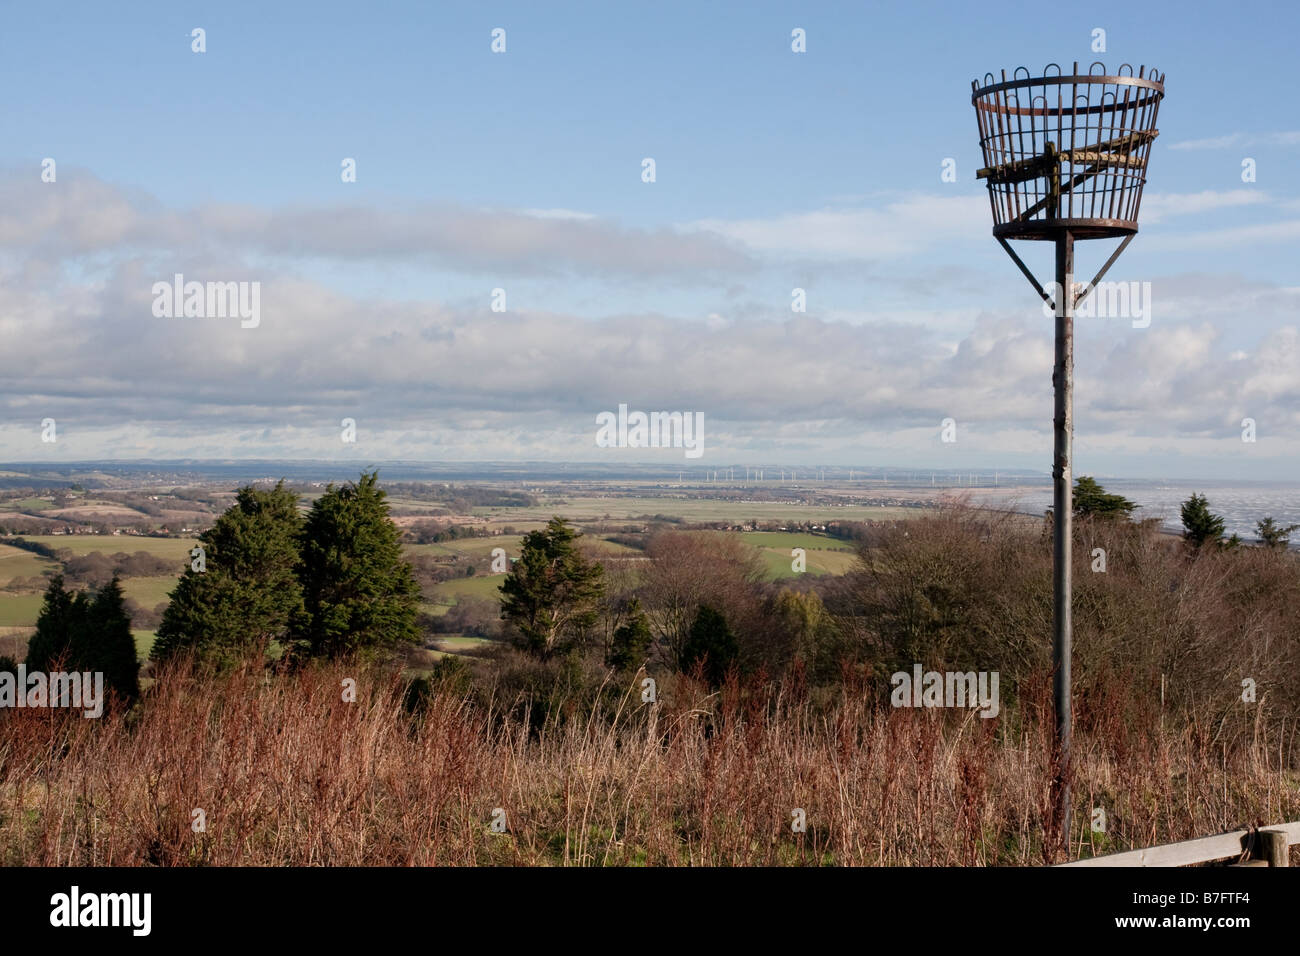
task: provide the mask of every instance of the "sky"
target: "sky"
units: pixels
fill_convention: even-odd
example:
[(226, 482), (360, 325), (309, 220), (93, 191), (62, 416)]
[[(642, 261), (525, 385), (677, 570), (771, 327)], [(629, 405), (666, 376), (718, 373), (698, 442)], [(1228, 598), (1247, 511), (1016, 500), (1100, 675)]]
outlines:
[[(692, 470), (739, 464), (1050, 470), (1052, 319), (992, 236), (970, 82), (1014, 67), (1148, 65), (1167, 74), (1138, 235), (1106, 278), (1150, 289), (1148, 324), (1106, 316), (1076, 320), (1075, 473), (1150, 478), (1295, 479), (1300, 459), (1300, 104), (1293, 58), (1300, 12), (1293, 4), (1093, 3), (1087, 5), (890, 3), (173, 3), (5, 5), (0, 23), (0, 461), (238, 458), (679, 462)], [(619, 408), (703, 415), (703, 452), (597, 446), (597, 416)], [(257, 284), (258, 318), (168, 315), (155, 290), (179, 273), (187, 281)], [(1116, 242), (1079, 242), (1076, 272), (1090, 277)], [(1051, 246), (1033, 242), (1019, 251), (1044, 282), (1051, 277)]]

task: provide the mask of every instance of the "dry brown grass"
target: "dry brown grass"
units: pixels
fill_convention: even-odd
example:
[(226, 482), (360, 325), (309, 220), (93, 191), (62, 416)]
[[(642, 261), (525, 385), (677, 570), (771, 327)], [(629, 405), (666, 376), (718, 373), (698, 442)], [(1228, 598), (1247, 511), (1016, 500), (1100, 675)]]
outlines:
[[(1019, 705), (994, 720), (879, 707), (850, 686), (830, 711), (813, 709), (796, 682), (745, 690), (733, 684), (714, 695), (685, 679), (660, 680), (660, 704), (644, 707), (633, 685), (614, 719), (576, 714), (536, 726), (436, 693), (413, 713), (405, 704), (406, 684), (394, 673), (329, 665), (293, 673), (270, 673), (250, 663), (224, 676), (199, 678), (179, 668), (164, 673), (135, 712), (88, 720), (62, 712), (0, 712), (0, 862), (12, 865), (688, 865), (989, 865), (1043, 863), (1042, 821), (1048, 798), (1047, 679), (1022, 690)], [(1074, 852), (1088, 854), (1205, 835), (1243, 825), (1300, 818), (1296, 779), (1278, 767), (1276, 754), (1241, 740), (1231, 749), (1191, 726), (1157, 728), (1113, 727), (1076, 736)], [(1089, 807), (1106, 808), (1108, 834), (1088, 834)], [(492, 833), (489, 826), (495, 807), (505, 810), (508, 833)], [(342, 701), (343, 678), (357, 678), (357, 702)], [(806, 810), (807, 833), (791, 833), (793, 809)], [(206, 811), (206, 833), (191, 831), (193, 808)]]

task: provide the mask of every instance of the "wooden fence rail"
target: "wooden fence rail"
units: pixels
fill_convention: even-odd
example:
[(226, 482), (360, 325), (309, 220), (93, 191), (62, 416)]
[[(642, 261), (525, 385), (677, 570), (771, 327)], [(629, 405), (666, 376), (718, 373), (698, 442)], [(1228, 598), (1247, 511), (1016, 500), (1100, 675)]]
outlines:
[(1300, 821), (1257, 829), (1239, 830), (1209, 837), (1083, 859), (1059, 865), (1063, 866), (1120, 867), (1178, 867), (1235, 858), (1238, 866), (1289, 866), (1289, 845), (1300, 844)]

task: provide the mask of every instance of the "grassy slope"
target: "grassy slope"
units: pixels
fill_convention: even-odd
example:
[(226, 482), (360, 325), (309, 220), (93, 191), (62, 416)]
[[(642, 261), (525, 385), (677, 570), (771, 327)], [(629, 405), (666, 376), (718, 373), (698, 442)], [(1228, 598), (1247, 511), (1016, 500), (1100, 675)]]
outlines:
[(152, 609), (158, 604), (169, 600), (169, 594), (176, 586), (178, 578), (167, 576), (153, 576), (149, 577), (133, 577), (121, 579), (124, 595), (133, 599), (146, 609)]
[[(127, 577), (122, 579), (124, 594), (149, 609), (167, 600), (169, 592), (173, 589), (194, 544), (193, 539), (166, 539), (130, 536), (70, 535), (31, 535), (24, 538), (56, 548), (65, 548), (79, 556), (98, 551), (107, 556), (120, 552), (145, 551), (176, 562), (176, 574), (144, 577)], [(57, 562), (11, 546), (0, 545), (0, 588), (16, 577), (35, 577), (47, 570), (58, 570)], [(38, 593), (0, 593), (0, 626), (34, 625), (42, 603), (42, 595)]]
[(40, 576), (45, 570), (56, 570), (59, 566), (58, 562), (9, 545), (0, 545), (0, 588), (19, 577), (27, 578)]
[[(890, 507), (810, 505), (762, 501), (728, 501), (701, 499), (636, 497), (582, 498), (576, 497), (531, 508), (510, 509), (518, 527), (528, 518), (543, 520), (557, 513), (576, 521), (598, 520), (607, 514), (613, 519), (626, 519), (636, 516), (662, 514), (676, 516), (692, 522), (725, 521), (740, 524), (756, 519), (762, 521), (894, 520), (918, 517), (920, 509)], [(504, 515), (499, 510), (496, 514), (504, 521)]]
[(41, 543), (55, 549), (66, 549), (76, 555), (83, 555), (99, 551), (107, 556), (121, 552), (131, 553), (143, 551), (177, 562), (178, 574), (189, 557), (189, 553), (196, 543), (196, 538), (156, 538), (127, 535), (22, 535), (27, 540)]
[(459, 597), (470, 596), (491, 599), (498, 599), (500, 586), (505, 576), (501, 574), (493, 575), (476, 575), (472, 577), (455, 578), (435, 585), (434, 594), (437, 600), (448, 605), (454, 604)]
[(137, 658), (142, 662), (146, 661), (155, 638), (155, 631), (151, 630), (133, 630), (132, 633), (136, 646)]
[(8, 594), (0, 595), (0, 626), (31, 626), (35, 624), (43, 602), (43, 595), (38, 593), (27, 593), (25, 594)]

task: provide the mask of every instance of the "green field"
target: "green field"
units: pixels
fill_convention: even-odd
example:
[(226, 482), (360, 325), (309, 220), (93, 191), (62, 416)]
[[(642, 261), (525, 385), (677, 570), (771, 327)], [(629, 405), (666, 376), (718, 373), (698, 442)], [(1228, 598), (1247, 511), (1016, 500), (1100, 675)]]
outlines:
[(160, 603), (169, 601), (169, 594), (175, 587), (179, 578), (166, 576), (122, 578), (121, 583), (124, 594), (138, 603), (144, 608), (152, 609)]
[[(758, 521), (883, 520), (920, 517), (919, 509), (817, 506), (763, 502), (735, 502), (667, 497), (583, 497), (566, 500), (554, 499), (534, 509), (487, 509), (496, 525), (508, 523), (520, 529), (537, 527), (554, 513), (578, 523), (600, 520), (607, 514), (618, 520), (646, 514), (669, 514), (690, 521), (726, 521), (738, 524)], [(497, 601), (503, 575), (489, 573), (487, 566), (494, 548), (503, 548), (512, 559), (520, 554), (522, 534), (460, 539), (437, 544), (402, 546), (409, 558), (421, 554), (441, 559), (457, 557), (457, 567), (473, 565), (478, 573), (470, 577), (458, 576), (435, 586), (422, 610), (438, 616), (466, 596)], [(166, 601), (197, 539), (153, 538), (129, 535), (28, 535), (25, 539), (78, 554), (145, 551), (175, 562), (177, 575), (123, 578), (124, 594), (148, 610)], [(806, 574), (844, 574), (855, 562), (855, 552), (850, 542), (802, 532), (731, 532), (758, 551), (770, 580), (793, 577), (791, 548), (805, 548)], [(0, 587), (17, 577), (32, 578), (57, 568), (57, 562), (0, 543)], [(42, 601), (41, 594), (0, 594), (0, 626), (30, 626), (35, 624)], [(641, 556), (638, 550), (590, 536), (587, 540), (603, 554)]]
[(7, 545), (0, 545), (0, 588), (16, 578), (27, 578), (38, 577), (45, 571), (59, 569), (58, 562), (27, 551)]
[[(608, 516), (612, 519), (623, 520), (639, 516), (660, 514), (679, 517), (688, 522), (725, 521), (734, 524), (746, 524), (752, 520), (765, 521), (815, 522), (820, 523), (833, 520), (882, 521), (919, 517), (923, 512), (914, 508), (855, 505), (813, 505), (791, 502), (759, 501), (735, 501), (679, 497), (587, 497), (583, 496), (554, 501), (536, 507), (508, 509), (510, 516), (517, 516), (519, 524), (526, 519), (545, 520), (553, 515), (561, 515), (575, 522), (590, 522)], [(503, 509), (485, 509), (503, 521), (507, 520)]]
[(470, 650), (493, 642), (483, 638), (459, 635), (445, 635), (437, 638), (434, 642), (439, 651), (456, 653)]
[[(191, 539), (158, 539), (132, 536), (46, 535), (23, 537), (56, 548), (66, 548), (79, 556), (99, 551), (107, 556), (119, 552), (146, 551), (177, 562), (177, 576), (166, 575), (122, 578), (123, 593), (148, 610), (168, 600), (168, 594), (174, 587), (193, 544)], [(58, 562), (9, 545), (0, 545), (0, 588), (19, 576), (25, 578), (40, 577), (43, 572), (59, 570)], [(42, 593), (0, 593), (0, 626), (31, 626), (35, 624), (43, 599)]]
[[(460, 635), (441, 635), (433, 642), (433, 646), (423, 650), (430, 660), (434, 661), (450, 655), (457, 655), (494, 642), (482, 638)], [(421, 667), (408, 668), (408, 676), (427, 678), (432, 673), (429, 669)]]
[[(148, 659), (148, 655), (155, 639), (155, 632), (152, 630), (133, 630), (132, 634), (135, 644), (137, 657), (142, 663)], [(23, 641), (25, 646), (25, 637)]]
[(505, 549), (508, 556), (517, 557), (521, 546), (522, 535), (498, 535), (479, 538), (466, 538), (448, 542), (424, 544), (403, 544), (403, 550), (412, 554), (426, 554), (441, 558), (455, 556), (460, 558), (486, 562), (490, 561), (492, 549), (499, 547)]
[[(518, 558), (522, 547), (523, 535), (499, 535), (482, 538), (469, 538), (450, 542), (430, 544), (403, 544), (403, 550), (407, 555), (426, 554), (436, 558), (457, 557), (462, 562), (473, 563), (480, 572), (487, 572), (494, 548), (503, 548), (508, 558)], [(588, 536), (584, 537), (598, 555), (638, 555), (639, 551), (626, 545)]]
[(771, 580), (794, 577), (800, 573), (792, 569), (793, 560), (792, 549), (801, 548), (805, 550), (805, 573), (842, 575), (852, 567), (856, 559), (856, 553), (849, 542), (810, 533), (764, 532), (735, 533), (744, 542), (759, 549)]
[(22, 499), (11, 500), (0, 504), (0, 508), (17, 511), (39, 511), (53, 508), (54, 504), (52, 500), (44, 498), (31, 497)]
[(620, 556), (639, 555), (643, 553), (639, 549), (620, 543), (598, 538), (593, 541), (595, 552), (600, 555)]
[(120, 552), (131, 553), (143, 551), (177, 561), (177, 574), (181, 572), (188, 561), (190, 551), (198, 541), (193, 538), (157, 538), (129, 535), (22, 535), (26, 540), (43, 544), (54, 549), (65, 549), (78, 556), (99, 552), (107, 556)]
[(0, 594), (0, 626), (33, 626), (36, 622), (43, 603), (43, 594)]
[(142, 663), (148, 659), (149, 652), (155, 639), (155, 632), (151, 630), (133, 630), (132, 633), (136, 647), (137, 657)]
[(789, 550), (793, 548), (803, 548), (810, 551), (815, 550), (853, 551), (853, 543), (823, 535), (801, 532), (744, 532), (739, 535), (745, 542), (757, 547)]
[[(834, 551), (818, 551), (806, 550), (804, 573), (816, 575), (829, 574), (836, 575), (843, 574), (851, 568), (855, 557), (850, 553)], [(794, 559), (788, 550), (762, 548), (761, 554), (770, 580), (798, 577), (801, 572), (796, 572), (792, 567)]]
[(499, 589), (505, 577), (505, 574), (489, 575), (476, 575), (472, 577), (455, 578), (438, 584), (433, 589), (435, 600), (444, 605), (456, 604), (460, 597), (469, 596), (499, 601), (500, 595)]
[[(850, 542), (821, 535), (799, 532), (729, 532), (759, 552), (770, 580), (794, 577), (799, 573), (792, 570), (792, 548), (805, 549), (805, 573), (841, 575), (850, 570), (856, 561), (856, 551)], [(424, 606), (429, 613), (440, 614), (462, 596), (473, 596), (496, 600), (500, 598), (499, 587), (504, 575), (479, 574), (469, 577), (458, 577), (435, 586), (433, 593), (435, 604)], [(637, 549), (605, 541), (599, 541), (601, 553), (641, 556)], [(408, 550), (416, 553), (444, 547), (440, 545), (407, 545)], [(521, 540), (516, 538), (469, 539), (473, 541), (504, 542)], [(507, 546), (507, 553), (513, 557), (518, 556), (518, 549)]]

